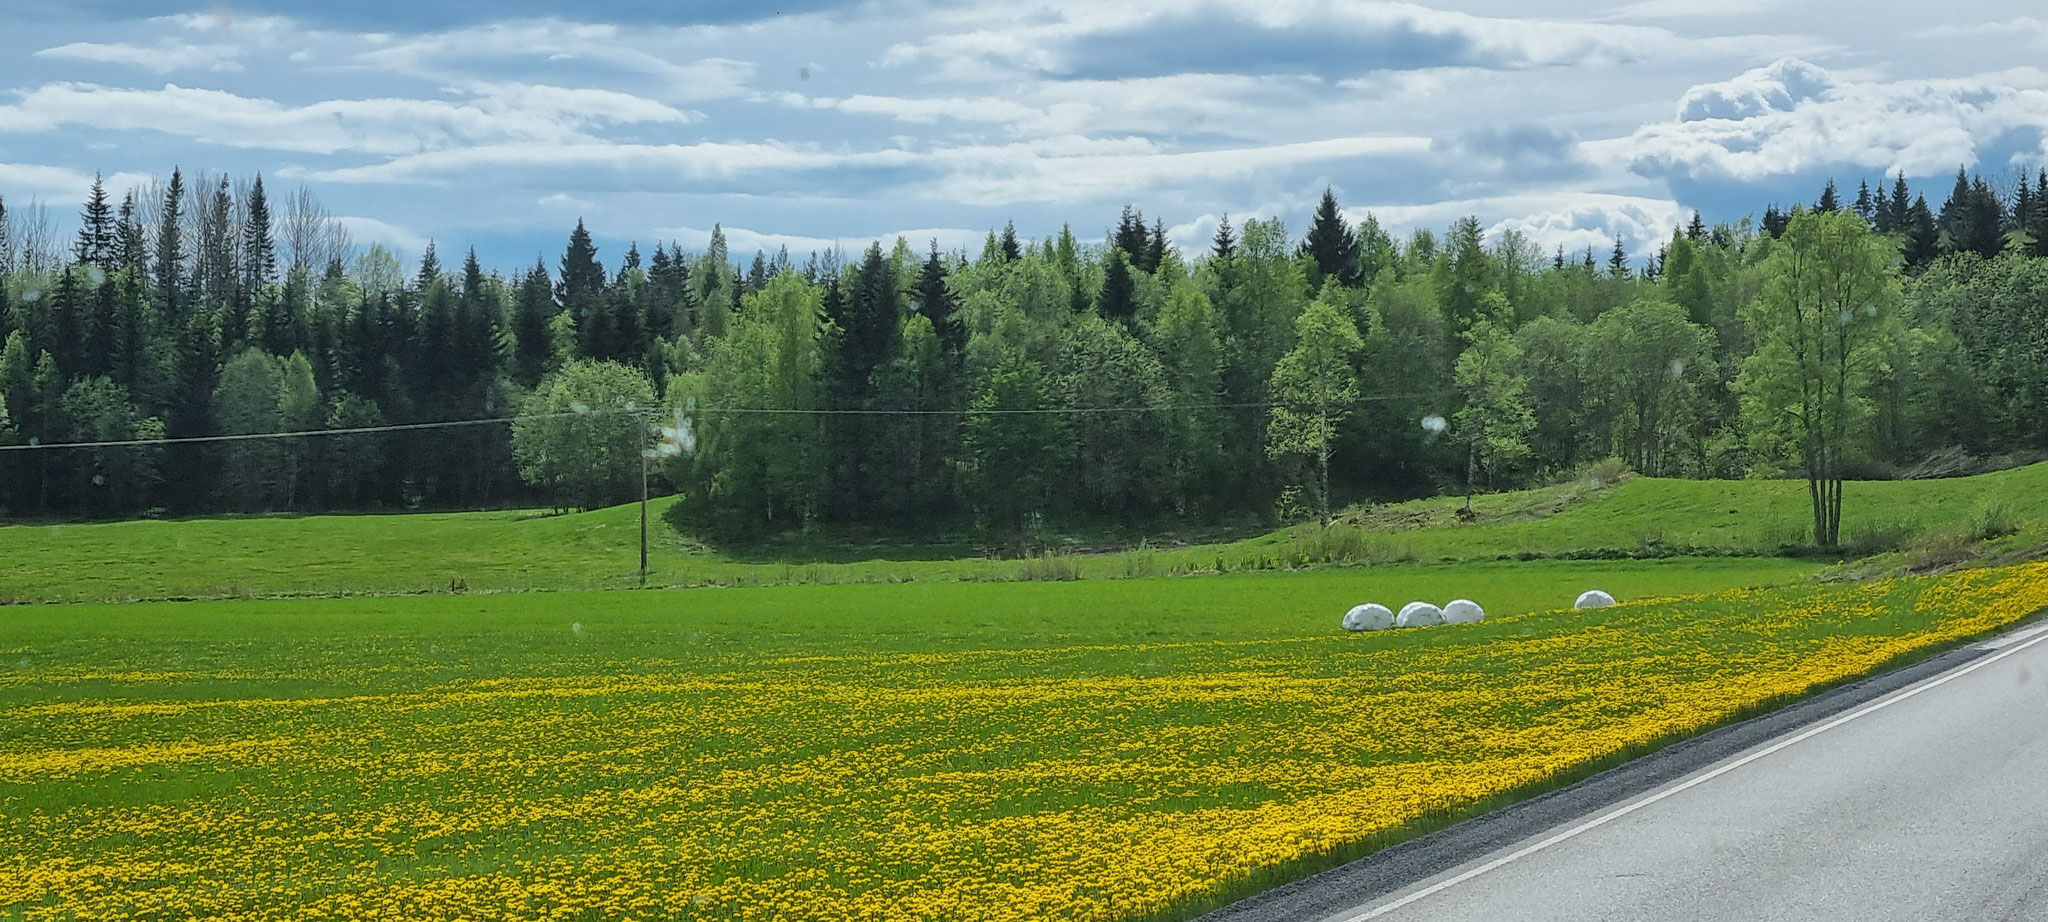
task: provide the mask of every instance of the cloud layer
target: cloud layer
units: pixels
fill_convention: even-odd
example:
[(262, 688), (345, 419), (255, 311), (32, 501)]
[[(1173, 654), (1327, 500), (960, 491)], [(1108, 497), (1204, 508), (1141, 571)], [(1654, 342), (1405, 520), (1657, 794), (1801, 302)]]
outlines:
[(1028, 237), (1054, 233), (1067, 221), (1091, 241), (1131, 202), (1198, 245), (1223, 214), (1285, 218), (1298, 229), (1326, 184), (1357, 218), (1371, 210), (1397, 233), (1475, 213), (1496, 233), (1514, 229), (1547, 249), (1624, 239), (1645, 250), (1695, 208), (1725, 220), (1765, 202), (1808, 196), (1825, 177), (1944, 176), (1963, 163), (1998, 170), (2047, 156), (2048, 75), (2034, 66), (2048, 26), (2006, 0), (1947, 6), (1943, 22), (1866, 24), (1849, 5), (1648, 0), (1597, 11), (1560, 1), (1411, 3), (1334, 0), (1149, 0), (941, 6), (918, 0), (820, 0), (757, 13), (649, 3), (576, 16), (532, 5), (381, 4), (314, 13), (261, 2), (164, 14), (139, 2), (92, 0), (72, 14), (25, 15), (0, 43), (0, 196), (54, 201), (65, 214), (97, 170), (138, 182), (170, 167), (264, 173), (311, 186), (362, 238), (412, 250), (428, 239), (481, 242), (487, 258), (506, 266), (555, 249), (579, 215), (612, 247), (667, 238), (695, 246), (720, 221), (735, 247), (813, 248), (896, 234), (972, 248), (985, 229), (1013, 219)]

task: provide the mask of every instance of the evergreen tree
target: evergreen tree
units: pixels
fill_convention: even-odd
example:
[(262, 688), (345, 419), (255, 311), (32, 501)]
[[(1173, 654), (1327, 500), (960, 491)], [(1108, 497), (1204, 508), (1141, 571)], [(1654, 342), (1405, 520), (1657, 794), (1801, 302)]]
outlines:
[(1832, 214), (1840, 211), (1840, 204), (1839, 195), (1835, 181), (1831, 178), (1827, 183), (1823, 192), (1815, 207), (1816, 213), (1827, 214)]
[(2026, 228), (2034, 241), (2034, 249), (2032, 255), (2038, 258), (2048, 257), (2048, 168), (2043, 168), (2036, 177), (2034, 207), (2026, 222)]
[(1014, 225), (1014, 221), (1007, 221), (1000, 238), (999, 244), (1003, 260), (1007, 262), (1015, 262), (1022, 258), (1021, 246)]
[(1906, 213), (1901, 230), (1905, 238), (1904, 255), (1909, 266), (1923, 267), (1932, 262), (1940, 252), (1941, 233), (1937, 220), (1924, 195), (1916, 197)]
[(1874, 222), (1876, 218), (1876, 206), (1871, 189), (1867, 180), (1861, 180), (1859, 186), (1858, 194), (1853, 206), (1854, 213), (1868, 222)]
[(114, 265), (141, 280), (147, 277), (147, 255), (143, 229), (138, 221), (134, 191), (125, 194), (116, 220)]
[(932, 239), (928, 256), (920, 273), (916, 290), (917, 312), (929, 321), (943, 353), (956, 362), (966, 342), (966, 330), (955, 313), (954, 299), (946, 284), (947, 271), (939, 253), (937, 239)]
[(1696, 243), (1705, 239), (1708, 232), (1701, 213), (1695, 209), (1685, 233), (1686, 238)]
[(1359, 243), (1352, 229), (1344, 220), (1332, 188), (1327, 186), (1300, 249), (1311, 258), (1307, 280), (1311, 289), (1320, 289), (1325, 279), (1334, 279), (1342, 286), (1355, 287), (1361, 282)]
[(238, 300), (238, 293), (232, 218), (232, 200), (228, 177), (221, 176), (201, 222), (199, 248), (192, 280), (197, 298), (212, 306), (226, 306)]
[(1136, 254), (1136, 259), (1141, 260), (1149, 245), (1150, 237), (1142, 213), (1128, 203), (1123, 206), (1116, 228), (1112, 232), (1109, 242), (1110, 248), (1121, 249), (1129, 258)]
[(1120, 247), (1112, 247), (1104, 258), (1103, 284), (1097, 298), (1097, 312), (1105, 318), (1127, 324), (1132, 323), (1137, 307), (1136, 290), (1128, 257)]
[(1622, 236), (1617, 234), (1608, 262), (1608, 271), (1610, 276), (1617, 279), (1627, 278), (1629, 274), (1628, 261), (1628, 256)]
[(1237, 240), (1227, 212), (1221, 216), (1218, 228), (1212, 239), (1211, 254), (1212, 258), (1218, 260), (1228, 260), (1234, 255), (1237, 245)]
[(1162, 219), (1156, 219), (1144, 253), (1143, 270), (1149, 273), (1156, 273), (1166, 256), (1168, 243)]
[(1901, 172), (1896, 175), (1890, 195), (1886, 200), (1889, 207), (1889, 222), (1884, 221), (1884, 213), (1880, 212), (1880, 220), (1877, 228), (1881, 233), (1901, 234), (1906, 232), (1912, 209), (1913, 203), (1905, 173)]
[(101, 177), (96, 173), (84, 210), (81, 214), (81, 225), (74, 248), (74, 261), (92, 264), (106, 270), (112, 268), (116, 246), (116, 235), (113, 215)]
[(269, 208), (260, 172), (250, 188), (244, 214), (241, 257), (242, 289), (246, 296), (252, 297), (268, 284), (276, 279), (277, 264)]
[[(580, 217), (561, 259), (555, 299), (577, 328), (587, 356), (593, 339), (592, 328), (603, 324), (600, 315), (604, 314), (605, 271), (597, 259), (597, 249)], [(722, 245), (722, 236), (714, 227), (715, 242)], [(722, 252), (717, 256), (721, 263), (725, 257)]]
[(512, 379), (527, 387), (535, 386), (547, 372), (554, 349), (550, 334), (550, 324), (558, 309), (553, 296), (553, 285), (542, 260), (537, 258), (535, 265), (522, 277), (517, 296), (517, 310), (513, 324), (514, 354), (512, 369)]

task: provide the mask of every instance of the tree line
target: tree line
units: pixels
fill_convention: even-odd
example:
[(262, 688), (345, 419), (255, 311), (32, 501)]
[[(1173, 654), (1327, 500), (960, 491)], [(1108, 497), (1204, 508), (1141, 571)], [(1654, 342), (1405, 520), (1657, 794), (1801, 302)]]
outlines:
[[(1616, 456), (1641, 473), (1688, 477), (1812, 475), (1821, 543), (1840, 536), (1823, 495), (1844, 476), (1897, 474), (1936, 456), (2041, 450), (2048, 436), (2048, 171), (2005, 190), (1963, 171), (1938, 211), (1902, 177), (1847, 197), (1831, 182), (1816, 201), (1710, 227), (1697, 213), (1653, 254), (1544, 252), (1512, 230), (1488, 238), (1476, 217), (1395, 239), (1371, 215), (1351, 223), (1328, 190), (1298, 240), (1279, 220), (1224, 221), (1204, 245), (1182, 246), (1128, 205), (1100, 240), (991, 231), (978, 253), (875, 243), (858, 253), (732, 255), (720, 230), (702, 251), (631, 245), (609, 269), (580, 221), (558, 260), (509, 273), (483, 268), (472, 251), (448, 269), (432, 244), (409, 272), (381, 245), (359, 249), (304, 189), (274, 204), (260, 178), (186, 177), (178, 173), (115, 201), (96, 182), (69, 251), (57, 252), (46, 211), (0, 217), (0, 445), (174, 439), (161, 445), (0, 452), (0, 506), (14, 516), (468, 507), (539, 502), (587, 508), (633, 497), (652, 421), (690, 416), (691, 452), (653, 464), (658, 489), (680, 490), (684, 517), (707, 532), (742, 534), (820, 523), (972, 522), (1006, 531), (1040, 516), (1116, 519), (1325, 514), (1339, 501), (1528, 485)], [(209, 443), (177, 439), (517, 417), (521, 422)]]

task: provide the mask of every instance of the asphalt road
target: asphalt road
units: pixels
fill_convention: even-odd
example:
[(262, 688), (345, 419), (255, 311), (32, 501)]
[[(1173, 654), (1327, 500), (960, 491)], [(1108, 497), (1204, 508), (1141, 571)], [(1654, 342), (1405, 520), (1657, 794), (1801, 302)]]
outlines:
[(1805, 920), (2048, 919), (2048, 625), (2035, 625), (1676, 746), (1558, 792), (1482, 817), (1210, 914), (1215, 922), (1507, 920)]

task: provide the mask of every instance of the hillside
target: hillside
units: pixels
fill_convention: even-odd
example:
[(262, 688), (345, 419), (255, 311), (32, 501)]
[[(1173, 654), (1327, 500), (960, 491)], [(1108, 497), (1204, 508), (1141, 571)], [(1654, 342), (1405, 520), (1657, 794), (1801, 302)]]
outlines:
[[(1091, 554), (1061, 553), (1020, 561), (971, 556), (956, 545), (882, 547), (863, 561), (791, 555), (780, 561), (710, 550), (667, 527), (662, 515), (671, 500), (656, 500), (649, 585), (743, 585), (930, 580), (1107, 578), (1342, 565), (1561, 557), (1774, 556), (1801, 553), (1807, 512), (1804, 483), (1791, 481), (1693, 481), (1635, 478), (1607, 488), (1573, 485), (1479, 497), (1475, 522), (1463, 523), (1455, 513), (1462, 499), (1439, 498), (1353, 511), (1329, 528), (1308, 524), (1241, 541)], [(0, 601), (56, 601), (633, 587), (637, 584), (637, 506), (628, 505), (564, 516), (525, 512), (235, 517), (0, 527)], [(1847, 531), (1854, 552), (1881, 554), (1894, 569), (1914, 569), (1915, 554), (1940, 556), (1945, 563), (2048, 541), (2048, 464), (1968, 478), (1930, 481), (1851, 483), (1847, 489)]]

